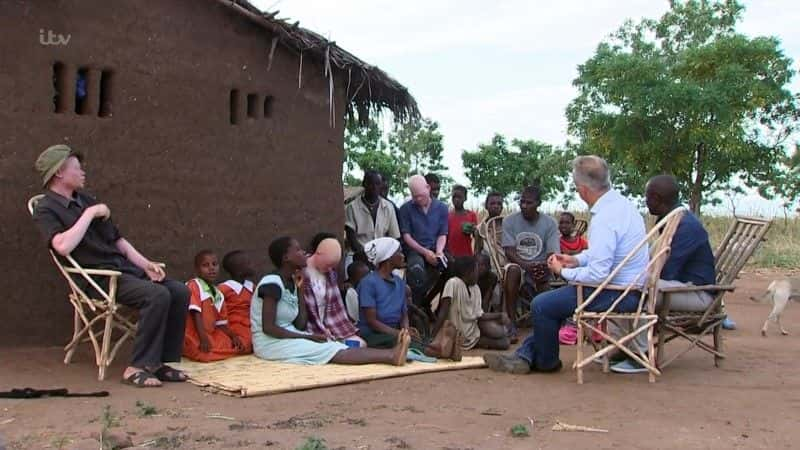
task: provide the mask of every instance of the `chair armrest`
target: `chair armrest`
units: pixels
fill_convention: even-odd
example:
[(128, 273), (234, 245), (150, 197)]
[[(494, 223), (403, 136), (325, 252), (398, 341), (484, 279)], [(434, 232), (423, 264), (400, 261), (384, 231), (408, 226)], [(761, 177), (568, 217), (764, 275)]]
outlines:
[[(569, 285), (573, 285), (580, 288), (598, 288), (601, 284), (594, 284), (574, 282), (570, 282)], [(615, 285), (609, 284), (604, 287), (604, 290), (609, 290), (624, 291), (629, 288), (625, 286)], [(641, 291), (641, 287), (633, 287), (629, 289), (632, 291)]]
[[(102, 269), (83, 269), (83, 272), (90, 275), (106, 276), (113, 277), (120, 276), (122, 273), (118, 271)], [(65, 272), (76, 274), (80, 274), (81, 270), (73, 268), (64, 268)]]
[(734, 285), (704, 285), (698, 286), (690, 285), (688, 286), (671, 287), (659, 289), (659, 292), (666, 293), (686, 292), (707, 291), (727, 291), (731, 292), (736, 290)]

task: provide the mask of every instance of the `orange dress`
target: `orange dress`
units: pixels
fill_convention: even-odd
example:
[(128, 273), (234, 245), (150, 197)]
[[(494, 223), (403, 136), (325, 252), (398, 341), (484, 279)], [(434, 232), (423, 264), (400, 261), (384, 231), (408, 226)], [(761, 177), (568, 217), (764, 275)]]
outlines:
[(250, 312), (251, 300), (253, 295), (254, 285), (252, 281), (246, 280), (243, 284), (233, 280), (229, 280), (218, 285), (219, 291), (223, 294), (225, 307), (227, 311), (228, 322), (228, 326), (240, 339), (244, 345), (247, 353), (252, 353), (252, 347)]
[[(206, 362), (222, 360), (234, 356), (239, 353), (234, 347), (232, 341), (218, 326), (228, 324), (227, 311), (225, 306), (224, 297), (218, 290), (213, 288), (200, 278), (195, 278), (186, 283), (190, 291), (189, 316), (186, 321), (183, 351), (184, 356), (195, 361)], [(200, 341), (194, 321), (190, 314), (195, 311), (201, 314), (203, 327), (210, 343), (210, 352), (201, 352), (200, 347)]]

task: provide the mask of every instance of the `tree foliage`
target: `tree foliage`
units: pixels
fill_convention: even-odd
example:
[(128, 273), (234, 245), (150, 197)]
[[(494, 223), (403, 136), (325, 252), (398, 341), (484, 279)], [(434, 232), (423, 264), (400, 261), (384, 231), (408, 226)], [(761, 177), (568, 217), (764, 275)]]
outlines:
[(555, 200), (555, 193), (565, 193), (565, 185), (570, 173), (570, 162), (574, 155), (572, 151), (555, 148), (550, 145), (533, 140), (512, 139), (510, 145), (505, 137), (496, 133), (490, 143), (479, 144), (477, 150), (462, 152), (462, 162), (472, 187), (478, 193), (487, 193), (491, 191), (497, 191), (506, 196), (512, 193), (521, 191), (524, 186), (530, 184), (539, 184), (545, 199)]
[(784, 55), (778, 40), (772, 37), (746, 37), (735, 30), (744, 8), (735, 0), (718, 2), (689, 0), (684, 2), (672, 1), (670, 10), (657, 21), (646, 19), (636, 23), (629, 21), (597, 48), (595, 55), (578, 68), (579, 75), (573, 82), (579, 94), (569, 105), (567, 112), (570, 133), (580, 140), (580, 152), (597, 154), (606, 158), (614, 169), (615, 181), (632, 194), (641, 194), (646, 180), (654, 174), (671, 173), (679, 180), (683, 194), (695, 212), (710, 198), (707, 194), (728, 185), (737, 175), (750, 186), (762, 186), (785, 173), (786, 145), (796, 127), (798, 116), (798, 98), (787, 88), (794, 74), (791, 60)]
[(360, 127), (356, 122), (348, 122), (345, 134), (345, 158), (343, 172), (344, 183), (350, 185), (360, 185), (360, 173), (366, 170), (377, 170), (389, 181), (391, 193), (405, 192), (407, 178), (414, 174), (437, 173), (445, 185), (452, 181), (446, 174), (448, 169), (443, 162), (443, 136), (439, 129), (438, 123), (428, 118), (424, 118), (400, 124), (395, 124), (389, 133), (384, 133), (379, 123), (371, 120), (366, 127)]

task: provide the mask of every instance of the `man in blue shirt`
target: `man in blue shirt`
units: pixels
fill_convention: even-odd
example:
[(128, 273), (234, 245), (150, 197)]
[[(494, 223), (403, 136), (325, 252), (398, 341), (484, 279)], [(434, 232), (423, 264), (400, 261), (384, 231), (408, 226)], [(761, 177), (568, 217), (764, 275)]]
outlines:
[[(683, 215), (672, 240), (670, 254), (662, 270), (658, 288), (709, 285), (715, 284), (715, 262), (708, 235), (702, 224), (694, 214), (688, 212)], [(659, 175), (650, 179), (646, 187), (646, 203), (650, 213), (660, 219), (679, 206), (679, 187), (675, 178), (668, 175)], [(714, 293), (705, 291), (670, 293), (670, 310), (693, 312), (705, 311), (714, 299)], [(609, 368), (616, 373), (633, 373), (646, 372), (648, 370), (635, 361), (626, 359)], [(634, 344), (644, 351), (647, 347), (646, 336), (640, 333)], [(655, 307), (659, 309), (662, 298), (659, 298)], [(629, 329), (629, 324), (619, 324)], [(612, 334), (622, 334), (613, 330)]]
[(448, 230), (448, 207), (439, 200), (431, 198), (429, 185), (422, 175), (414, 175), (409, 180), (409, 188), (413, 198), (400, 207), (399, 223), (401, 235), (405, 246), (407, 265), (407, 280), (412, 292), (412, 298), (415, 304), (423, 306), (423, 301), (427, 293), (437, 278), (437, 267), (440, 267), (445, 258), (444, 253)]
[[(592, 218), (588, 232), (591, 245), (589, 249), (575, 256), (556, 254), (548, 258), (548, 265), (554, 274), (560, 275), (567, 281), (600, 284), (646, 236), (644, 221), (636, 207), (615, 190), (611, 189), (608, 165), (603, 159), (596, 156), (580, 156), (573, 161), (573, 179), (579, 196), (589, 205)], [(492, 370), (516, 373), (526, 373), (530, 371), (553, 372), (560, 370), (558, 331), (563, 320), (573, 315), (577, 304), (577, 289), (573, 284), (540, 294), (533, 301), (533, 333), (529, 335), (514, 355), (486, 354), (483, 358)], [(640, 285), (649, 260), (648, 247), (644, 244), (611, 280), (612, 284), (626, 285), (632, 282)], [(586, 309), (592, 311), (606, 311), (619, 295), (619, 291), (603, 290)], [(638, 304), (639, 292), (629, 292), (616, 307), (616, 311), (634, 311)], [(593, 289), (585, 288), (583, 293), (585, 298), (592, 294)]]

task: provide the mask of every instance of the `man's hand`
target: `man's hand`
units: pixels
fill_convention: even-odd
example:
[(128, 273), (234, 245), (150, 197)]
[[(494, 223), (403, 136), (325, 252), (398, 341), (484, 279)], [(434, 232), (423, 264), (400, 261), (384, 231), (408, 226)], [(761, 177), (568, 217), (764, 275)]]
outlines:
[(552, 254), (548, 259), (547, 264), (550, 269), (555, 275), (560, 276), (563, 268), (568, 267), (577, 267), (577, 259), (572, 256), (557, 254)]
[(436, 267), (438, 263), (437, 259), (437, 255), (435, 252), (426, 249), (426, 251), (424, 255), (423, 256), (427, 263), (432, 266)]
[(209, 352), (211, 347), (210, 342), (207, 336), (203, 335), (202, 334), (199, 338), (200, 342), (199, 347), (200, 351), (204, 353), (208, 353)]
[(151, 261), (149, 261), (144, 269), (147, 275), (151, 281), (156, 282), (160, 282), (164, 280), (165, 276), (165, 272), (161, 266)]
[(93, 218), (100, 218), (104, 220), (109, 219), (111, 214), (110, 210), (107, 205), (102, 203), (98, 203), (86, 209), (86, 211), (90, 213)]
[(573, 268), (578, 267), (578, 260), (575, 256), (562, 254), (553, 254), (554, 257), (559, 260), (560, 264), (564, 267), (569, 268)]
[(408, 327), (407, 330), (409, 334), (412, 339), (421, 340), (421, 337), (419, 332), (416, 328), (412, 327)]

